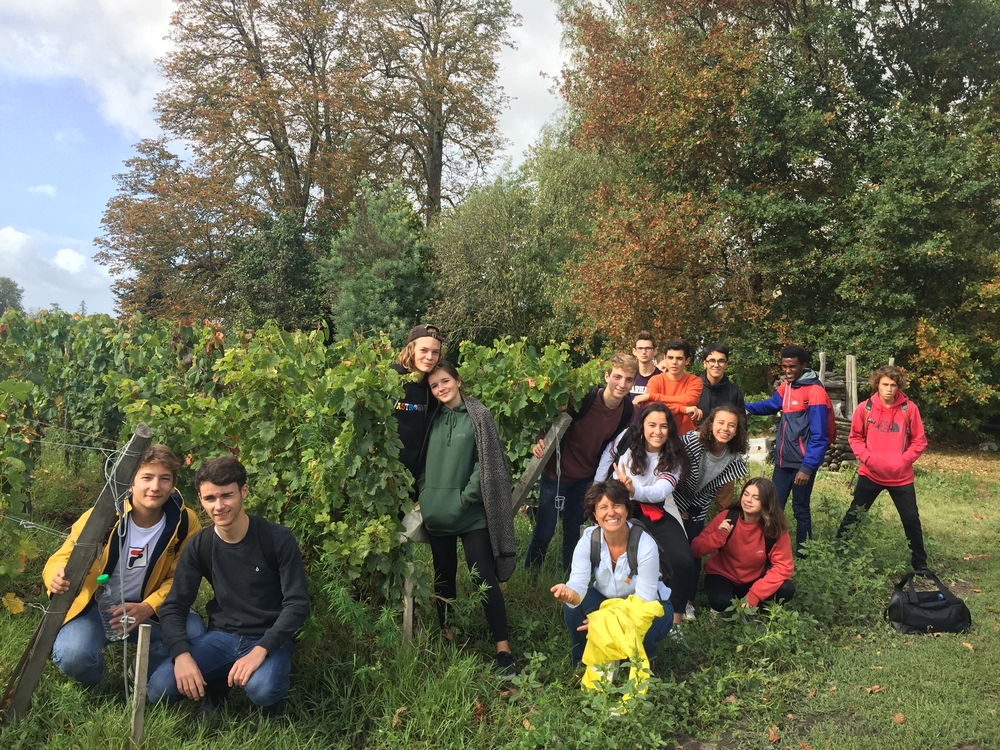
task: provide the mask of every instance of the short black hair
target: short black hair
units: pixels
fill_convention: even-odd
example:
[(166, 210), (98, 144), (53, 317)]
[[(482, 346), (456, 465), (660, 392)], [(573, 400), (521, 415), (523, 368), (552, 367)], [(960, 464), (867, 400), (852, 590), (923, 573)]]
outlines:
[(717, 352), (723, 355), (728, 359), (729, 357), (730, 351), (728, 346), (720, 342), (716, 342), (707, 346), (702, 353), (701, 360), (703, 363), (707, 359), (710, 354)]
[(805, 349), (799, 345), (785, 345), (780, 352), (780, 359), (793, 358), (798, 360), (801, 364), (806, 365), (809, 361), (809, 356)]
[(691, 359), (693, 355), (693, 351), (689, 342), (682, 338), (677, 338), (671, 340), (664, 345), (663, 352), (668, 352), (671, 350), (679, 350), (683, 351), (686, 359)]
[(200, 485), (207, 482), (220, 486), (226, 486), (235, 482), (241, 488), (247, 484), (247, 476), (246, 469), (239, 460), (232, 456), (222, 456), (205, 461), (195, 473), (194, 484), (200, 496)]

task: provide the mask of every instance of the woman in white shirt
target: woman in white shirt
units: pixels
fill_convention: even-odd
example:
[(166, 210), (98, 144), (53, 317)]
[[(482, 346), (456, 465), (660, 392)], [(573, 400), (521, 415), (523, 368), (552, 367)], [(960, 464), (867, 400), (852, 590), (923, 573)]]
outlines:
[(631, 425), (607, 445), (595, 476), (595, 482), (613, 477), (623, 483), (635, 504), (630, 517), (642, 526), (655, 540), (660, 552), (661, 569), (664, 580), (669, 580), (673, 593), (674, 622), (679, 624), (687, 599), (693, 596), (694, 561), (681, 516), (673, 498), (674, 488), (687, 476), (689, 465), (672, 414), (664, 404), (654, 403), (646, 407), (639, 422)]
[[(615, 480), (594, 482), (584, 496), (584, 512), (586, 517), (595, 521), (598, 525), (586, 528), (575, 548), (568, 583), (552, 586), (551, 591), (556, 599), (564, 604), (564, 616), (571, 640), (574, 665), (581, 663), (586, 643), (587, 616), (609, 598), (625, 598), (633, 594), (646, 601), (660, 601), (664, 608), (664, 616), (655, 619), (646, 634), (643, 645), (649, 660), (655, 655), (656, 643), (669, 632), (673, 621), (669, 589), (660, 580), (658, 551), (654, 540), (645, 532), (641, 533), (635, 552), (635, 561), (631, 560), (628, 549), (631, 523), (627, 520), (634, 506), (625, 485)], [(599, 563), (593, 565), (593, 537), (599, 535)]]

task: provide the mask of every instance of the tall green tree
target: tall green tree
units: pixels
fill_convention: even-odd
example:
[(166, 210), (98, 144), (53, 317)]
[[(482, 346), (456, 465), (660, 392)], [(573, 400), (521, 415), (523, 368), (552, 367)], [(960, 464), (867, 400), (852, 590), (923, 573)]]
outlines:
[(9, 310), (18, 311), (22, 310), (23, 288), (7, 276), (0, 276), (0, 316)]
[(396, 344), (404, 344), (407, 332), (425, 316), (434, 290), (428, 263), (428, 249), (423, 240), (423, 224), (414, 211), (400, 182), (395, 182), (382, 192), (375, 192), (370, 185), (365, 185), (346, 224), (332, 239), (329, 257), (321, 263), (321, 275), (325, 294), (330, 303), (330, 319), (338, 337), (382, 331), (387, 332)]

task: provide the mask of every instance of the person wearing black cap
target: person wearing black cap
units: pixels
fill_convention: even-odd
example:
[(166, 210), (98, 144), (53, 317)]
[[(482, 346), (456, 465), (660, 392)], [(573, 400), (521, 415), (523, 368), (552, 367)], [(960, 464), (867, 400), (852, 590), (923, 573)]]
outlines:
[(415, 479), (421, 475), (420, 454), (430, 420), (432, 406), (437, 402), (432, 398), (426, 376), (441, 360), (443, 339), (438, 328), (428, 324), (421, 324), (411, 329), (406, 344), (391, 368), (400, 374), (420, 373), (417, 379), (406, 378), (404, 382), (404, 397), (395, 404), (398, 432), (403, 445), (400, 455), (400, 460)]

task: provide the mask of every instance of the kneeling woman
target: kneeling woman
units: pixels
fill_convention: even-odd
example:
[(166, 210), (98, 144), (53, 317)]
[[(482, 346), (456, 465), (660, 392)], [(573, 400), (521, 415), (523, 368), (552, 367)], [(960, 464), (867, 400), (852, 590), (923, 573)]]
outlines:
[[(660, 581), (658, 548), (652, 537), (644, 531), (640, 537), (636, 554), (636, 574), (632, 577), (627, 551), (631, 523), (627, 520), (634, 505), (628, 491), (618, 480), (596, 482), (589, 487), (584, 498), (584, 515), (596, 522), (598, 526), (585, 529), (574, 551), (569, 582), (552, 586), (551, 591), (556, 599), (564, 603), (564, 616), (571, 640), (574, 664), (581, 663), (586, 643), (587, 616), (599, 608), (606, 599), (627, 597), (633, 594), (646, 601), (660, 601), (664, 609), (664, 615), (655, 619), (645, 636), (643, 646), (649, 660), (655, 655), (656, 643), (670, 631), (673, 620), (669, 589)], [(592, 560), (592, 536), (600, 534), (600, 560), (595, 567)]]
[(790, 579), (794, 569), (790, 540), (783, 510), (778, 502), (776, 488), (771, 480), (758, 477), (749, 480), (744, 487), (738, 507), (720, 512), (692, 542), (692, 551), (697, 557), (712, 556), (706, 561), (705, 589), (711, 608), (720, 612), (728, 608), (734, 598), (745, 599), (748, 606), (754, 606), (771, 599), (781, 602), (792, 598), (795, 588)]
[(646, 406), (638, 423), (634, 423), (610, 442), (603, 454), (595, 477), (597, 481), (613, 477), (622, 483), (635, 503), (631, 518), (653, 537), (660, 551), (661, 571), (671, 587), (674, 623), (679, 623), (687, 601), (694, 596), (695, 565), (681, 515), (673, 498), (674, 489), (688, 475), (689, 467), (672, 413), (662, 404), (655, 403)]
[(467, 564), (476, 585), (487, 584), (484, 609), (496, 646), (496, 671), (501, 677), (515, 674), (515, 664), (509, 649), (506, 608), (499, 582), (509, 579), (515, 565), (515, 542), (511, 503), (512, 485), (505, 453), (494, 421), (489, 411), (478, 401), (461, 393), (462, 382), (454, 366), (446, 361), (437, 365), (427, 376), (430, 392), (441, 404), (434, 417), (427, 437), (425, 466), (418, 485), (423, 524), (430, 538), (435, 576), (438, 615), (443, 634), (450, 639), (451, 633), (447, 625), (448, 601), (456, 597), (457, 556), (456, 541), (461, 537)]

